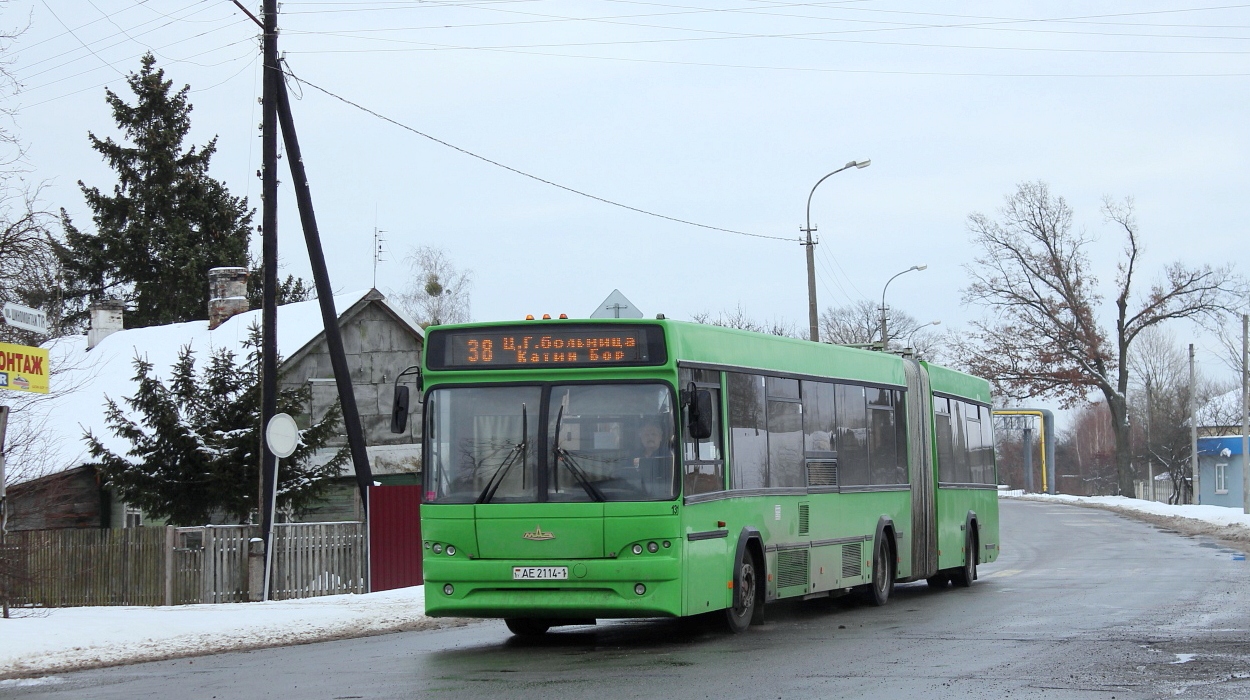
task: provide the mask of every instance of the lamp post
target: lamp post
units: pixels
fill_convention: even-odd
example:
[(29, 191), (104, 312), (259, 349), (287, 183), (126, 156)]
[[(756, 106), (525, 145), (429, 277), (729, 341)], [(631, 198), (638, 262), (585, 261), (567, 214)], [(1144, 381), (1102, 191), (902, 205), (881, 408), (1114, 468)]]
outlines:
[(816, 242), (812, 239), (812, 234), (815, 229), (811, 224), (810, 217), (810, 209), (812, 197), (816, 189), (820, 184), (833, 175), (853, 167), (861, 169), (871, 165), (871, 159), (866, 159), (862, 161), (851, 161), (842, 167), (824, 176), (813, 186), (807, 201), (806, 227), (801, 229), (806, 235), (806, 239), (801, 239), (800, 244), (806, 246), (807, 277), (809, 304), (809, 325), (810, 341), (819, 342), (818, 319), (814, 259), (814, 246)]
[(932, 326), (937, 326), (941, 324), (941, 320), (935, 320), (922, 325), (913, 330), (909, 335), (906, 344), (906, 348), (914, 348), (913, 341), (915, 335), (926, 328)]
[(898, 277), (912, 271), (922, 271), (927, 269), (927, 264), (913, 266), (892, 276), (886, 283), (883, 289), (881, 311), (881, 322), (882, 350), (888, 349), (887, 313), (887, 309), (885, 301), (889, 284)]

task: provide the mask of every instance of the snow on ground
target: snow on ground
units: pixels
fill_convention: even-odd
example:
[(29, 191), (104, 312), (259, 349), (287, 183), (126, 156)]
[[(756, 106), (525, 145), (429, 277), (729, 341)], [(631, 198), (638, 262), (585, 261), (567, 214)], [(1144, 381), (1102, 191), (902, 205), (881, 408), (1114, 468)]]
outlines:
[(1028, 494), (1004, 491), (1000, 493), (1000, 497), (1087, 505), (1131, 511), (1156, 516), (1181, 518), (1220, 527), (1237, 526), (1250, 530), (1250, 514), (1243, 514), (1242, 509), (1207, 505), (1176, 505), (1117, 496), (1102, 496), (1090, 497), (1055, 494)]
[[(88, 607), (14, 610), (12, 619), (0, 619), (0, 678), (31, 676), (68, 670), (268, 646), (287, 645), (431, 626), (434, 621), (424, 616), (424, 588), (419, 586), (363, 595), (343, 595), (274, 602), (160, 607)], [(0, 681), (1, 688), (18, 681)]]

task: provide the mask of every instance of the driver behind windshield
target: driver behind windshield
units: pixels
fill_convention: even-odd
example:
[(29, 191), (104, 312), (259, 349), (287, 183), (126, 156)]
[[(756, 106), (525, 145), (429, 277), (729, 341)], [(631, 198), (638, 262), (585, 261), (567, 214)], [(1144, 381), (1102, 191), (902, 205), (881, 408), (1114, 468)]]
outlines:
[(650, 496), (666, 496), (671, 489), (673, 464), (673, 450), (669, 429), (664, 422), (653, 418), (645, 421), (639, 432), (639, 456), (633, 460), (643, 489)]

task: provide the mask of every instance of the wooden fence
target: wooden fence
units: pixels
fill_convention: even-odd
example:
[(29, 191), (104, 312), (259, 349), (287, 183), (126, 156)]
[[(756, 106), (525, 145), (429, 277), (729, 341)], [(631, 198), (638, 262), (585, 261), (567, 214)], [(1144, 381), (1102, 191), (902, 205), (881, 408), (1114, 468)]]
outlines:
[(22, 531), (6, 534), (5, 583), (9, 590), (11, 604), (53, 607), (111, 605), (161, 605), (165, 600), (165, 532), (163, 528), (132, 528), (113, 530), (60, 530)]
[(362, 593), (367, 592), (365, 574), (367, 567), (365, 530), (360, 522), (340, 523), (312, 523), (276, 524), (274, 530), (274, 561), (271, 590), (273, 599), (287, 599), (346, 593)]
[[(7, 590), (11, 605), (54, 607), (97, 605), (146, 605), (241, 602), (251, 599), (262, 586), (249, 580), (249, 540), (259, 536), (259, 526), (147, 527), (110, 530), (47, 530), (9, 533), (0, 550), (0, 596)], [(275, 600), (367, 591), (367, 543), (363, 522), (338, 523), (296, 523), (275, 525), (274, 569), (271, 591)]]

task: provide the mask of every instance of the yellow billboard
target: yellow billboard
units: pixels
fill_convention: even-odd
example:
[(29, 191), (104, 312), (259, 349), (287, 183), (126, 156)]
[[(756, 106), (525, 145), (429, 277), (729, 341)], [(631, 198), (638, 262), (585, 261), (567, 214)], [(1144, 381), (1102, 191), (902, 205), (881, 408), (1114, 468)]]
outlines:
[(38, 348), (5, 343), (0, 343), (0, 389), (4, 389), (45, 394), (49, 392), (49, 350)]

